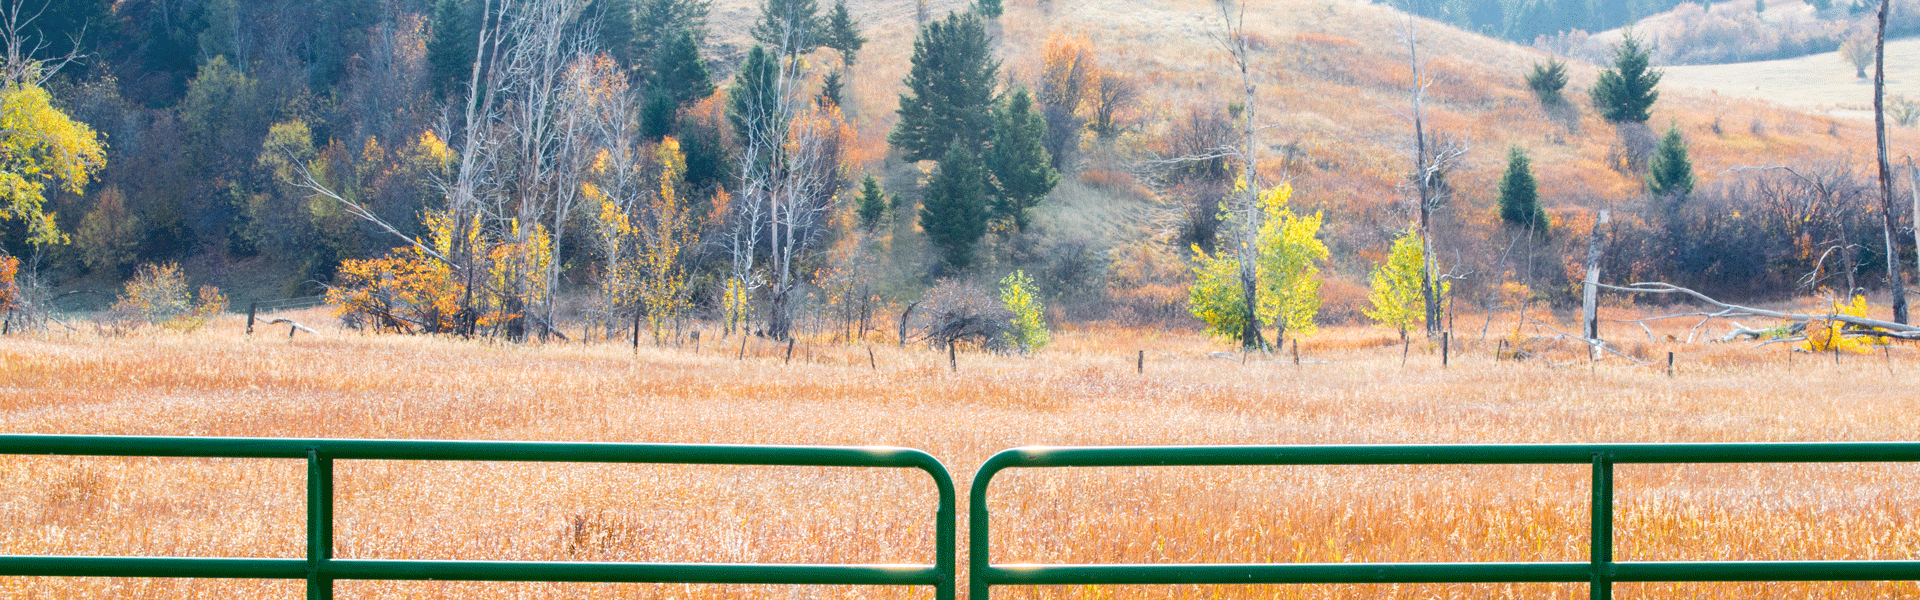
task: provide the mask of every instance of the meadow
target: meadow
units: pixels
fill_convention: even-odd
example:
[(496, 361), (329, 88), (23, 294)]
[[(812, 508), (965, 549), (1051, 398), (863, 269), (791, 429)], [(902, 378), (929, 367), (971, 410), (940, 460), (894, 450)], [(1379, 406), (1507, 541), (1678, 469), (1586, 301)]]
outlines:
[[(799, 343), (788, 362), (784, 346), (738, 337), (678, 348), (512, 344), (439, 338), (365, 335), (328, 328), (289, 339), (280, 328), (245, 337), (233, 316), (197, 333), (72, 331), (0, 338), (0, 432), (882, 445), (924, 448), (950, 467), (964, 495), (970, 475), (992, 452), (1021, 445), (1647, 442), (1901, 440), (1920, 430), (1919, 358), (1911, 345), (1835, 358), (1739, 344), (1684, 343), (1688, 322), (1653, 329), (1608, 325), (1627, 353), (1650, 361), (1600, 360), (1540, 346), (1551, 332), (1495, 320), (1486, 339), (1464, 316), (1449, 366), (1425, 343), (1403, 350), (1390, 330), (1335, 326), (1299, 343), (1301, 358), (1233, 354), (1191, 332), (1094, 327), (1058, 332), (1055, 345), (1032, 357), (961, 351), (955, 371), (944, 353), (875, 339), (866, 344)], [(920, 473), (885, 470), (623, 465), (349, 462), (339, 465), (337, 556), (358, 558), (929, 563), (933, 554), (933, 488)], [(1584, 561), (1589, 480), (1585, 466), (1013, 470), (999, 476), (991, 493), (997, 562)], [(41, 457), (0, 457), (0, 553), (301, 557), (304, 476), (299, 461)], [(1920, 470), (1909, 465), (1620, 466), (1617, 556), (1620, 560), (1913, 559), (1920, 545), (1915, 516)], [(928, 598), (929, 589), (671, 585), (340, 582), (340, 598)], [(1000, 598), (1584, 598), (1585, 585), (1487, 585), (997, 588)], [(292, 598), (301, 582), (0, 577), (0, 598)], [(1620, 598), (1920, 598), (1913, 582), (1618, 585)], [(1501, 335), (1542, 350), (1540, 360), (1499, 360), (1494, 352)], [(1664, 353), (1676, 353), (1676, 374), (1665, 374)], [(295, 319), (325, 322), (319, 308)]]

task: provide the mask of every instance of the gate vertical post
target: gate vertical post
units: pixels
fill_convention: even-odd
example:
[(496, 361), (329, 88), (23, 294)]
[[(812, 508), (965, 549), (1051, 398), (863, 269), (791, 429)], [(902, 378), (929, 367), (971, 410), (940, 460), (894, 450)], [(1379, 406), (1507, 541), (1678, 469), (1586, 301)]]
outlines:
[(333, 580), (322, 575), (321, 567), (332, 558), (333, 526), (333, 459), (320, 457), (318, 449), (309, 448), (307, 452), (307, 479), (308, 483), (307, 514), (307, 569), (306, 600), (332, 600)]
[(1613, 523), (1614, 469), (1612, 454), (1596, 452), (1593, 457), (1591, 521), (1590, 532), (1590, 599), (1595, 600), (1612, 600), (1613, 537)]

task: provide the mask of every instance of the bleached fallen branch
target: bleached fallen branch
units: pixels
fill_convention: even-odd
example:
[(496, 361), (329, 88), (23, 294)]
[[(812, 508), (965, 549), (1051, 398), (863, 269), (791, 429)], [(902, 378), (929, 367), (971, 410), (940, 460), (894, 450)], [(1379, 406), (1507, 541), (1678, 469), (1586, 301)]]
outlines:
[[(265, 322), (268, 324), (289, 324), (291, 328), (306, 332), (315, 335), (320, 335), (317, 331), (299, 323), (285, 318), (276, 318)], [(292, 335), (290, 331), (290, 336)]]
[(1596, 284), (1600, 288), (1627, 293), (1682, 294), (1713, 307), (1716, 311), (1673, 316), (1702, 316), (1703, 320), (1695, 329), (1714, 319), (1730, 319), (1742, 317), (1763, 317), (1805, 323), (1817, 320), (1829, 320), (1869, 329), (1873, 331), (1845, 331), (1846, 335), (1885, 337), (1913, 340), (1920, 340), (1920, 327), (1839, 313), (1811, 314), (1790, 313), (1727, 303), (1691, 289), (1660, 282), (1639, 282), (1624, 286)]

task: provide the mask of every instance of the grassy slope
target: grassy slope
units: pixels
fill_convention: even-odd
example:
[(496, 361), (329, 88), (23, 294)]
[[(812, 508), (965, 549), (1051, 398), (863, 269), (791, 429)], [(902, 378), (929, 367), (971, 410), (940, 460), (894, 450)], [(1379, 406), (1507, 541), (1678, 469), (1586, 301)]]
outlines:
[[(1868, 78), (1855, 78), (1852, 67), (1841, 60), (1836, 51), (1791, 59), (1720, 65), (1678, 66), (1666, 68), (1665, 82), (1725, 95), (1761, 100), (1795, 108), (1829, 111), (1833, 114), (1871, 120), (1872, 89), (1871, 66)], [(1887, 94), (1920, 99), (1920, 38), (1887, 41)]]
[[(1249, 6), (1248, 30), (1267, 46), (1253, 60), (1260, 99), (1254, 108), (1259, 122), (1276, 126), (1263, 134), (1266, 174), (1291, 177), (1297, 204), (1328, 210), (1336, 276), (1359, 282), (1392, 233), (1404, 226), (1407, 193), (1397, 188), (1408, 168), (1410, 128), (1400, 114), (1408, 109), (1410, 72), (1406, 56), (1404, 16), (1381, 6), (1346, 0), (1266, 0)], [(1518, 145), (1532, 152), (1544, 200), (1562, 230), (1585, 231), (1593, 208), (1631, 208), (1642, 190), (1638, 178), (1608, 168), (1621, 143), (1613, 127), (1592, 115), (1584, 96), (1599, 69), (1575, 63), (1567, 95), (1580, 108), (1577, 122), (1558, 121), (1544, 112), (1525, 89), (1521, 76), (1544, 53), (1424, 21), (1415, 24), (1432, 83), (1427, 107), (1435, 132), (1470, 139), (1473, 149), (1452, 179), (1459, 191), (1452, 216), (1472, 237), (1490, 238), (1497, 218), (1493, 199), (1508, 146)], [(1143, 83), (1143, 105), (1131, 115), (1136, 132), (1119, 140), (1117, 154), (1152, 151), (1170, 119), (1197, 105), (1223, 108), (1238, 87), (1212, 37), (1218, 20), (1212, 0), (1090, 0), (1082, 2), (1009, 0), (1002, 27), (1004, 71), (1030, 83), (1040, 45), (1052, 31), (1089, 36), (1103, 65), (1134, 75)], [(1848, 156), (1865, 165), (1874, 144), (1870, 123), (1780, 101), (1762, 102), (1697, 88), (1702, 78), (1678, 69), (1656, 107), (1651, 125), (1677, 124), (1688, 136), (1702, 183), (1716, 181), (1729, 167), (1752, 164), (1796, 164)], [(871, 156), (879, 158), (911, 50), (912, 4), (904, 2), (853, 3), (872, 40), (853, 79), (851, 109)], [(1105, 203), (1085, 201), (1097, 188), (1071, 188), (1073, 201), (1054, 206), (1104, 206), (1106, 213), (1136, 218), (1153, 207), (1151, 201), (1127, 193), (1112, 194)], [(738, 44), (751, 18), (751, 0), (716, 2), (715, 37)], [(1895, 156), (1920, 144), (1920, 134), (1894, 131)], [(1131, 225), (1111, 228), (1121, 235), (1142, 236), (1153, 228)], [(949, 0), (932, 2), (936, 16), (965, 3)], [(1110, 218), (1078, 215), (1059, 219), (1069, 224)], [(1290, 148), (1295, 160), (1281, 158)]]

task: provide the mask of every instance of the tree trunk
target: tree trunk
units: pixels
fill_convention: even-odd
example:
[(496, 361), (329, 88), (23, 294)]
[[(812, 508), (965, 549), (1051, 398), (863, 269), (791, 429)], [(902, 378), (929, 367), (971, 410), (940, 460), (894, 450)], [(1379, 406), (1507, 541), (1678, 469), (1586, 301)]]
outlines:
[(789, 340), (791, 335), (792, 320), (790, 299), (792, 288), (778, 290), (771, 298), (768, 320), (767, 337), (776, 340)]
[(1590, 340), (1599, 340), (1597, 325), (1597, 288), (1602, 252), (1604, 231), (1603, 226), (1609, 223), (1610, 217), (1609, 211), (1602, 209), (1599, 213), (1590, 240), (1587, 257), (1587, 268), (1583, 293), (1583, 329), (1585, 337)]
[(1887, 254), (1887, 269), (1894, 323), (1904, 324), (1908, 323), (1908, 308), (1905, 296), (1904, 275), (1900, 268), (1900, 250), (1894, 232), (1897, 220), (1891, 186), (1891, 169), (1889, 160), (1884, 107), (1885, 86), (1884, 57), (1885, 36), (1891, 0), (1882, 0), (1879, 7), (1876, 43), (1874, 87), (1874, 105), (1879, 174), (1879, 183), (1883, 207), (1883, 236)]

